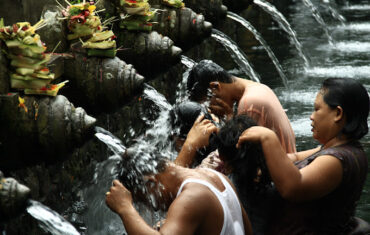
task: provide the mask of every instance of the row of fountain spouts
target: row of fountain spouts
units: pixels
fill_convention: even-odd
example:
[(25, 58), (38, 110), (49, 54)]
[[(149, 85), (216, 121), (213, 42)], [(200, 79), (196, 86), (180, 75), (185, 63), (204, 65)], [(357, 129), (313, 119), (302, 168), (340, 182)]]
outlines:
[[(5, 178), (0, 170), (0, 214), (3, 218), (13, 216), (25, 209), (26, 202), (33, 204), (33, 207), (40, 207), (37, 203), (29, 199), (30, 191), (28, 187), (21, 184), (12, 178)], [(290, 41), (296, 48), (300, 57), (301, 57), (304, 62), (304, 67), (308, 68), (310, 65), (308, 58), (304, 54), (301, 43), (298, 40), (296, 34), (284, 16), (271, 4), (263, 0), (254, 0), (254, 3), (259, 6), (265, 11), (270, 14), (279, 25), (289, 36)], [(259, 75), (255, 72), (249, 63), (246, 56), (238, 47), (235, 43), (224, 34), (214, 28), (212, 35), (214, 39), (222, 43), (233, 56), (236, 62), (245, 73), (252, 79), (258, 82), (260, 81)], [(227, 17), (238, 22), (251, 32), (264, 48), (274, 64), (285, 86), (287, 87), (287, 79), (278, 60), (266, 42), (252, 24), (235, 13), (228, 12)], [(329, 44), (333, 45), (334, 43), (325, 23), (317, 9), (310, 0), (303, 0), (305, 4), (311, 11), (315, 19), (323, 28), (328, 39)], [(343, 24), (346, 20), (338, 12), (329, 5), (328, 6), (331, 14)]]
[[(298, 52), (298, 55), (302, 58), (304, 65), (304, 69), (308, 69), (310, 66), (310, 61), (303, 51), (302, 46), (297, 37), (296, 33), (282, 13), (275, 8), (272, 4), (264, 0), (254, 0), (254, 3), (260, 7), (266, 12), (272, 16), (272, 17), (284, 31), (288, 34), (290, 42), (294, 45)], [(246, 56), (231, 39), (221, 32), (215, 29), (213, 29), (212, 37), (223, 45), (231, 55), (242, 71), (254, 81), (260, 82), (260, 78), (248, 61)], [(242, 17), (232, 12), (228, 11), (227, 13), (227, 17), (238, 22), (251, 32), (254, 36), (264, 48), (275, 66), (280, 76), (285, 87), (288, 87), (288, 81), (278, 60), (271, 49), (258, 31), (254, 28), (252, 24)], [(334, 41), (330, 33), (326, 24), (315, 5), (309, 0), (303, 0), (304, 4), (309, 8), (313, 16), (323, 29), (330, 45), (335, 45)], [(347, 20), (331, 6), (330, 0), (324, 1), (324, 2), (333, 17), (337, 20), (344, 24)]]
[[(283, 30), (288, 34), (292, 43), (297, 49), (305, 64), (305, 68), (309, 66), (309, 61), (303, 52), (302, 47), (297, 38), (296, 34), (284, 16), (270, 3), (264, 0), (254, 0), (254, 3), (270, 14), (278, 23)], [(214, 28), (212, 35), (214, 39), (220, 42), (227, 48), (230, 53), (234, 54), (234, 58), (243, 71), (254, 80), (259, 82), (260, 80), (259, 76), (248, 62), (245, 55), (238, 47), (235, 43), (224, 34)], [(287, 86), (287, 79), (278, 60), (266, 42), (252, 24), (240, 16), (232, 12), (228, 12), (227, 17), (240, 23), (252, 33), (265, 49), (276, 67), (283, 81), (285, 86)], [(8, 189), (15, 191), (11, 193), (7, 192), (9, 198), (5, 198), (5, 194), (0, 196), (0, 209), (4, 207), (3, 202), (7, 203), (6, 207), (13, 203), (15, 205), (19, 205), (20, 201), (24, 200), (29, 193), (29, 189), (25, 186), (20, 184), (15, 180), (11, 178), (6, 180), (0, 171), (0, 179), (3, 179), (3, 185), (9, 185)], [(330, 35), (324, 22), (318, 11), (310, 0), (303, 0), (306, 6), (308, 6), (312, 12), (315, 18), (323, 27), (328, 38), (329, 43), (332, 44), (333, 40)], [(342, 16), (329, 5), (329, 8), (333, 16), (335, 17), (343, 23), (346, 19)], [(2, 192), (4, 192), (4, 186), (2, 186)]]

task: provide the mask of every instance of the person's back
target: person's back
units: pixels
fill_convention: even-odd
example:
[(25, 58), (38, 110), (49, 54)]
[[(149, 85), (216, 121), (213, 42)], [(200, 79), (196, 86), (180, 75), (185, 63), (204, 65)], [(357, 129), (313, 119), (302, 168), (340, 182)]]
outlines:
[[(252, 234), (251, 227), (247, 216), (241, 205), (233, 187), (229, 180), (217, 173), (204, 169), (190, 169), (179, 166), (171, 162), (167, 162), (158, 168), (159, 172), (153, 175), (143, 175), (141, 182), (131, 185), (136, 200), (140, 200), (167, 211), (166, 221), (160, 229), (160, 234), (203, 234), (207, 235), (212, 234), (229, 234), (227, 235)], [(146, 223), (138, 213), (132, 203), (131, 193), (116, 179), (107, 195), (106, 202), (110, 208), (120, 216), (128, 234), (157, 234), (159, 233)], [(137, 186), (145, 184), (145, 188)]]
[(266, 127), (273, 130), (277, 135), (287, 153), (291, 153), (296, 152), (295, 141), (295, 136), (287, 116), (281, 104), (275, 94), (268, 86), (249, 80), (237, 77), (230, 74), (220, 66), (209, 60), (202, 60), (196, 65), (190, 71), (187, 83), (187, 88), (190, 95), (189, 99), (199, 102), (203, 102), (209, 98), (208, 90), (212, 91), (209, 107), (213, 113), (219, 116), (226, 116), (229, 120), (233, 113), (233, 106), (235, 102), (238, 104), (238, 114), (246, 114), (256, 121), (258, 125)]
[[(203, 218), (204, 222), (196, 234), (219, 234), (232, 235), (245, 234), (243, 218), (243, 210), (236, 193), (235, 189), (229, 179), (223, 175), (213, 170), (204, 168), (192, 170), (197, 173), (191, 177), (184, 180), (181, 185), (177, 196), (190, 197), (197, 200), (197, 205), (204, 204), (210, 206), (207, 215)], [(248, 231), (250, 227), (249, 221), (246, 225)]]
[(290, 124), (290, 122), (280, 102), (275, 94), (268, 86), (254, 82), (250, 81), (246, 81), (246, 86), (245, 91), (238, 104), (238, 115), (243, 114), (247, 115), (257, 122), (258, 125), (266, 127), (274, 131), (277, 135), (283, 147), (287, 153), (291, 153), (296, 152), (295, 134)]
[(253, 230), (253, 234), (264, 234), (273, 214), (275, 204), (279, 199), (271, 183), (271, 179), (265, 163), (261, 146), (253, 143), (245, 143), (242, 148), (237, 149), (236, 147), (239, 137), (245, 129), (257, 125), (253, 119), (246, 115), (237, 115), (227, 122), (219, 131), (215, 139), (221, 159), (224, 161), (226, 167), (231, 169), (230, 177), (237, 188), (238, 194), (249, 217)]

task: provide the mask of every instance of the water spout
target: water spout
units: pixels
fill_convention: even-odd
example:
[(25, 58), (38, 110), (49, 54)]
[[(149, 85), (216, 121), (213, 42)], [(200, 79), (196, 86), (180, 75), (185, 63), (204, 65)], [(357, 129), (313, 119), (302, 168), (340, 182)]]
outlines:
[(346, 21), (345, 17), (338, 12), (332, 5), (332, 2), (330, 0), (327, 0), (323, 1), (325, 6), (326, 6), (332, 17), (340, 22), (343, 26), (345, 25)]
[(182, 55), (181, 58), (181, 62), (186, 68), (182, 76), (182, 81), (177, 85), (176, 98), (176, 104), (178, 104), (182, 102), (186, 102), (189, 96), (186, 87), (189, 74), (190, 70), (193, 68), (196, 63), (195, 61), (194, 61), (190, 58), (186, 56)]
[(238, 65), (243, 72), (253, 80), (257, 82), (260, 82), (260, 78), (258, 74), (257, 74), (249, 63), (247, 57), (244, 52), (240, 49), (236, 43), (226, 35), (220, 31), (213, 28), (211, 36), (217, 41), (221, 43), (231, 55), (231, 56)]
[(106, 144), (111, 151), (116, 155), (121, 156), (125, 153), (126, 149), (127, 148), (123, 145), (121, 140), (117, 138), (108, 131), (100, 127), (95, 127), (95, 131), (97, 132), (95, 135), (99, 140)]
[(54, 235), (78, 235), (80, 234), (72, 225), (56, 212), (52, 210), (48, 207), (39, 202), (33, 200), (29, 200), (29, 204), (30, 204), (27, 209), (27, 212), (36, 219), (38, 220), (39, 224), (40, 227), (46, 231), (49, 232)]
[(299, 42), (297, 38), (296, 33), (292, 28), (288, 21), (286, 19), (282, 14), (282, 13), (277, 10), (272, 4), (263, 0), (254, 0), (254, 3), (261, 7), (263, 10), (270, 14), (283, 30), (289, 35), (289, 39), (291, 43), (295, 46), (298, 52), (300, 57), (304, 60), (305, 66), (306, 69), (310, 67), (310, 64), (308, 59), (303, 52), (302, 46), (300, 42)]
[(240, 23), (253, 34), (258, 41), (259, 41), (266, 51), (268, 55), (274, 64), (281, 78), (283, 83), (286, 88), (288, 87), (287, 77), (286, 77), (280, 64), (274, 53), (260, 34), (253, 26), (253, 25), (242, 17), (232, 12), (228, 11), (227, 16), (228, 17)]
[(26, 207), (26, 203), (30, 195), (30, 189), (13, 178), (5, 178), (2, 172), (0, 170), (0, 221), (10, 218), (16, 217), (19, 214), (24, 211)]
[(320, 24), (324, 31), (328, 39), (329, 44), (331, 45), (335, 44), (333, 42), (333, 40), (330, 34), (327, 26), (320, 14), (316, 7), (314, 5), (311, 1), (312, 0), (303, 0), (304, 4), (311, 10), (312, 14), (316, 21)]

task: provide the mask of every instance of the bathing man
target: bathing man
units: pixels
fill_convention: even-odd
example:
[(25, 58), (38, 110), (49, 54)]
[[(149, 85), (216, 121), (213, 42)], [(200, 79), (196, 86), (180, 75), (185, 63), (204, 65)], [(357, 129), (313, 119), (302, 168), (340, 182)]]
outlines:
[[(130, 180), (122, 182), (130, 189), (130, 191), (122, 184), (118, 180), (114, 180), (112, 186), (106, 196), (106, 203), (110, 209), (119, 215), (128, 234), (195, 234), (214, 235), (223, 234), (227, 235), (246, 234), (252, 234), (251, 226), (247, 216), (235, 192), (234, 186), (227, 177), (213, 170), (204, 168), (192, 169), (182, 167), (177, 165), (170, 161), (163, 160), (163, 162), (157, 165), (157, 173), (151, 175), (143, 176), (138, 183), (130, 183)], [(133, 205), (133, 199), (149, 203), (151, 198), (152, 204), (159, 208), (167, 210), (167, 216), (165, 222), (158, 231), (149, 226), (139, 214)], [(146, 185), (142, 188), (137, 187), (141, 184)]]
[[(275, 94), (268, 86), (249, 80), (237, 77), (230, 74), (220, 66), (210, 60), (202, 60), (196, 65), (190, 71), (187, 83), (187, 88), (190, 94), (190, 99), (199, 102), (209, 102), (209, 109), (215, 114), (221, 117), (223, 116), (229, 119), (234, 115), (233, 110), (234, 103), (237, 103), (237, 114), (244, 114), (250, 117), (260, 126), (266, 127), (274, 131), (277, 135), (284, 149), (288, 153), (292, 153), (296, 152), (295, 141), (295, 136), (287, 116), (281, 104)], [(203, 138), (195, 135), (195, 137), (184, 142), (183, 150), (176, 159), (176, 163), (183, 166), (188, 166), (192, 164), (194, 152), (198, 148), (204, 147), (199, 145)], [(210, 126), (209, 122), (204, 120), (199, 120), (193, 125), (198, 125), (198, 129), (206, 126)]]

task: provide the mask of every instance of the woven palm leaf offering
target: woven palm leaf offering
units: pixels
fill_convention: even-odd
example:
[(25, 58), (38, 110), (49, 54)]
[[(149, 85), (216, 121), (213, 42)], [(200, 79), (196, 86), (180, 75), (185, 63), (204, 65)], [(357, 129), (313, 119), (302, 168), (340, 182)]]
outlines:
[(119, 10), (121, 19), (120, 24), (120, 28), (129, 30), (140, 31), (146, 31), (148, 32), (152, 30), (152, 26), (153, 22), (151, 22), (152, 18), (156, 15), (156, 10), (151, 11), (151, 7), (147, 0), (119, 0), (119, 6), (118, 10)]
[(115, 36), (112, 30), (107, 30), (106, 25), (112, 22), (113, 19), (111, 18), (102, 23), (100, 18), (97, 14), (96, 7), (92, 1), (88, 2), (84, 1), (82, 3), (79, 1), (74, 4), (67, 1), (68, 5), (67, 7), (62, 9), (62, 12), (68, 22), (69, 33), (67, 36), (67, 40), (72, 40), (79, 39), (82, 43), (82, 47), (85, 48), (88, 56), (92, 56), (107, 57), (114, 58), (116, 54), (116, 45)]
[(162, 1), (164, 5), (170, 6), (176, 8), (181, 8), (185, 7), (185, 5), (182, 0), (164, 0)]
[(54, 74), (49, 71), (47, 65), (51, 57), (51, 53), (45, 53), (46, 48), (45, 44), (41, 41), (40, 37), (35, 31), (41, 28), (45, 25), (44, 19), (32, 26), (29, 22), (19, 22), (10, 26), (4, 26), (4, 21), (0, 18), (0, 40), (4, 41), (7, 48), (6, 54), (10, 62), (11, 67), (10, 70), (10, 85), (12, 89), (23, 90), (25, 94), (31, 94), (55, 96), (59, 90), (67, 81), (55, 85), (50, 83), (54, 78)]

